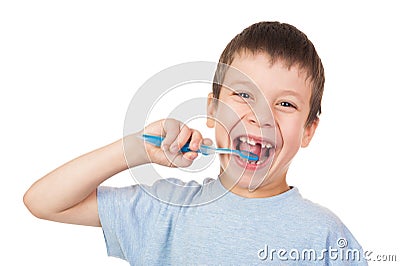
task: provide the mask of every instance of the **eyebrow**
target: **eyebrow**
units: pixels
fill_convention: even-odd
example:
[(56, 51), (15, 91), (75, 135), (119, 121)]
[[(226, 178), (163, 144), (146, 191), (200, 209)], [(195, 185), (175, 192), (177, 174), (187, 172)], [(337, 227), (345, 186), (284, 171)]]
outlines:
[(235, 85), (244, 85), (253, 87), (259, 89), (257, 85), (253, 82), (247, 81), (237, 80), (232, 81), (234, 82), (223, 82), (223, 84), (222, 85), (227, 87), (229, 88)]
[(296, 98), (304, 104), (305, 103), (302, 98), (300, 94), (296, 91), (294, 90), (286, 89), (282, 91), (281, 90), (280, 94), (289, 95), (296, 97)]

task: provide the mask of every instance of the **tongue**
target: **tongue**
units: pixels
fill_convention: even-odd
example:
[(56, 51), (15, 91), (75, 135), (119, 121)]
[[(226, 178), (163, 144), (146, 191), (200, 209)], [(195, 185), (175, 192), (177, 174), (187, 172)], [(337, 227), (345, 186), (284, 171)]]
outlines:
[(259, 144), (253, 145), (249, 145), (251, 144), (241, 142), (239, 146), (239, 149), (242, 151), (247, 151), (251, 152), (255, 154), (260, 158), (261, 149), (261, 145)]

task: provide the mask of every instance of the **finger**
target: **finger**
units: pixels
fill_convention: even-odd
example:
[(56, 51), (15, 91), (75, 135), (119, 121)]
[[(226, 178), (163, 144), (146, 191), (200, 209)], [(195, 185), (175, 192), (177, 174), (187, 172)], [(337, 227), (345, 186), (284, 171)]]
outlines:
[(170, 151), (174, 153), (178, 152), (189, 140), (191, 136), (192, 132), (192, 130), (185, 125), (182, 125), (179, 133), (175, 141), (171, 144)]
[(199, 148), (203, 139), (201, 134), (200, 132), (196, 130), (192, 130), (191, 138), (189, 147), (192, 151), (196, 151), (200, 149)]
[(194, 152), (186, 152), (188, 153), (178, 155), (173, 159), (172, 164), (176, 167), (188, 167), (192, 164), (194, 159), (198, 156), (198, 154)]
[(165, 151), (170, 150), (172, 145), (176, 139), (180, 132), (181, 123), (179, 121), (172, 119), (166, 119), (163, 123), (163, 130), (165, 134), (165, 137), (162, 143), (161, 148)]
[(213, 141), (211, 139), (207, 138), (206, 138), (202, 140), (202, 144), (209, 146), (212, 146), (213, 145)]
[(183, 157), (188, 160), (192, 161), (198, 157), (198, 153), (196, 152), (187, 152), (183, 154)]

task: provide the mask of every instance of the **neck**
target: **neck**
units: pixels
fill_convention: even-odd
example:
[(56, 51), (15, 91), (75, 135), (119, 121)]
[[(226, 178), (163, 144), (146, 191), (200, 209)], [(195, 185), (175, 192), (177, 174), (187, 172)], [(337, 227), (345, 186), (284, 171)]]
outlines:
[(246, 198), (265, 198), (275, 196), (290, 190), (290, 188), (286, 182), (286, 177), (279, 178), (280, 182), (272, 182), (267, 184), (263, 184), (254, 190), (249, 190), (248, 187), (238, 186), (240, 185), (236, 184), (232, 186), (227, 179), (220, 176), (220, 180), (222, 185), (228, 190), (237, 195)]

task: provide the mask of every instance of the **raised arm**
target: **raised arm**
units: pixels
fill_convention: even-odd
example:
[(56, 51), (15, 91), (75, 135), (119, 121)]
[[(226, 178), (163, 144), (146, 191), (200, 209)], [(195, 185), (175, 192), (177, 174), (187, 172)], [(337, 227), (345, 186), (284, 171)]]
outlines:
[(119, 172), (127, 169), (127, 165), (125, 161), (123, 150), (122, 139), (81, 156), (57, 168), (34, 183), (24, 195), (24, 202), (26, 206), (34, 216), (43, 219), (61, 222), (94, 226), (100, 226), (97, 208), (96, 188), (105, 180)]
[[(97, 207), (97, 187), (104, 181), (114, 175), (128, 168), (151, 162), (169, 166), (180, 166), (185, 167), (190, 165), (196, 157), (198, 153), (190, 152), (180, 155), (179, 150), (190, 138), (192, 150), (197, 150), (202, 140), (200, 133), (183, 125), (178, 121), (169, 119), (155, 122), (147, 127), (144, 132), (151, 134), (161, 135), (165, 136), (162, 149), (148, 144), (144, 145), (142, 140), (138, 137), (142, 132), (127, 137), (81, 156), (57, 168), (34, 183), (25, 194), (23, 199), (26, 206), (32, 214), (38, 218), (60, 222), (93, 226), (101, 226)], [(125, 158), (124, 149), (127, 154)]]

